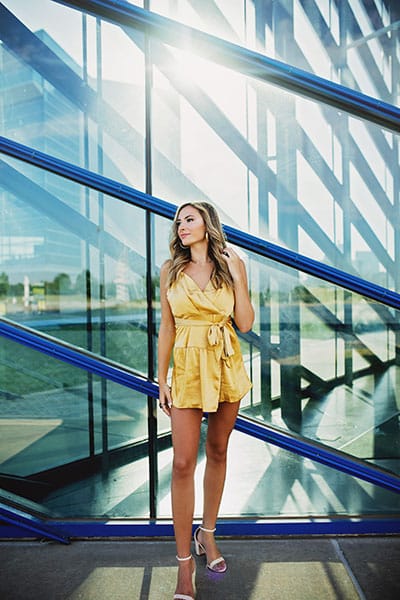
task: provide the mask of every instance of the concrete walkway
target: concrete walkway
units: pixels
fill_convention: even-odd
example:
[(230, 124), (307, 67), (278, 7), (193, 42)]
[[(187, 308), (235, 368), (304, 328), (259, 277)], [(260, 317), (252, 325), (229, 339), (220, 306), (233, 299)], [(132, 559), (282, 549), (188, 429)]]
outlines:
[[(400, 597), (400, 536), (362, 536), (356, 537), (279, 538), (242, 540), (238, 539), (221, 539), (219, 545), (229, 565), (228, 571), (222, 575), (215, 575), (206, 569), (203, 556), (196, 558), (197, 568), (197, 600), (364, 600), (393, 600)], [(175, 586), (176, 570), (174, 542), (161, 540), (138, 541), (130, 540), (102, 541), (74, 541), (68, 546), (52, 542), (30, 541), (0, 541), (0, 599), (7, 600), (172, 600)]]

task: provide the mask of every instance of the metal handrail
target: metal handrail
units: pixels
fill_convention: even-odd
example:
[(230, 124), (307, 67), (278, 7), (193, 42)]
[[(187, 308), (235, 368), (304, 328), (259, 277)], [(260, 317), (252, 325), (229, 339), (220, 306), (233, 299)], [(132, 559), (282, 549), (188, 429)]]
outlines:
[[(189, 45), (191, 51), (250, 76), (335, 107), (394, 131), (400, 131), (400, 109), (302, 70), (140, 8), (122, 0), (98, 0), (74, 1), (52, 0), (59, 3), (84, 10), (125, 26), (132, 26), (156, 37), (169, 44), (185, 49)], [(156, 383), (125, 366), (0, 317), (0, 335), (72, 365), (108, 379), (154, 398), (158, 397), (158, 387)], [(266, 424), (261, 424), (239, 415), (235, 428), (239, 431), (392, 491), (400, 492), (400, 478), (372, 465), (344, 453)], [(392, 307), (400, 309), (400, 294), (316, 261), (231, 227), (224, 226), (229, 241), (252, 252), (345, 288)], [(173, 218), (176, 206), (109, 179), (4, 138), (0, 138), (0, 150), (9, 155), (167, 218)], [(66, 543), (68, 539), (32, 520), (30, 515), (21, 514), (21, 522), (15, 521), (15, 510), (7, 518), (8, 507), (0, 504), (3, 520), (24, 526), (28, 529)]]
[[(135, 390), (153, 398), (158, 398), (158, 386), (156, 382), (150, 380), (125, 366), (47, 335), (11, 321), (0, 316), (0, 335), (57, 359)], [(400, 477), (390, 473), (374, 465), (367, 464), (361, 460), (335, 449), (329, 448), (322, 444), (311, 440), (305, 441), (302, 437), (290, 432), (285, 431), (268, 424), (262, 424), (240, 415), (236, 420), (235, 429), (256, 438), (273, 444), (302, 456), (387, 489), (400, 493)]]
[(4, 337), (74, 366), (100, 376), (154, 398), (158, 397), (158, 386), (143, 375), (126, 366), (73, 345), (5, 318), (0, 316), (0, 335)]
[(41, 537), (48, 538), (61, 543), (66, 544), (70, 543), (69, 537), (65, 532), (61, 531), (61, 527), (57, 527), (52, 523), (46, 523), (43, 519), (38, 516), (30, 514), (28, 511), (17, 507), (12, 503), (4, 501), (0, 501), (0, 520), (10, 526), (17, 526), (17, 527)]
[[(229, 241), (238, 246), (259, 255), (334, 284), (396, 309), (400, 309), (400, 294), (371, 282), (305, 256), (224, 224), (224, 229)], [(134, 188), (34, 149), (4, 137), (0, 135), (0, 152), (41, 168), (96, 190), (167, 218), (173, 219), (177, 207), (173, 204), (140, 191)]]
[(341, 471), (350, 475), (377, 485), (395, 492), (400, 493), (400, 477), (371, 464), (333, 448), (328, 447), (316, 441), (308, 439), (304, 442), (304, 438), (291, 432), (287, 432), (268, 424), (262, 424), (247, 417), (239, 416), (235, 425), (235, 429), (265, 442), (272, 444), (296, 454)]
[(335, 83), (289, 64), (276, 60), (254, 51), (144, 9), (122, 0), (54, 0), (53, 1), (103, 18), (116, 24), (133, 27), (153, 36), (172, 46), (188, 50), (212, 61), (234, 69), (250, 77), (256, 78), (326, 104), (330, 105), (394, 131), (400, 132), (400, 108), (339, 84)]

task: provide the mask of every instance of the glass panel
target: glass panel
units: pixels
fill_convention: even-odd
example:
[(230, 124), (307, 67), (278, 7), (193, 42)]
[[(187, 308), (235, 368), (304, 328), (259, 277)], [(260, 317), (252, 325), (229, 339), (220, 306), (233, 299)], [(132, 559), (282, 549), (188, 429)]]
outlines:
[(0, 488), (36, 503), (36, 509), (53, 517), (98, 517), (112, 514), (148, 517), (149, 499), (147, 445), (147, 399), (137, 392), (90, 374), (1, 337), (0, 339)]
[(153, 41), (154, 79), (152, 125), (153, 137), (153, 193), (159, 197), (172, 198), (178, 203), (194, 200), (208, 200), (218, 206), (224, 222), (279, 244), (317, 260), (322, 261), (391, 289), (400, 289), (396, 268), (399, 243), (398, 225), (393, 217), (398, 201), (396, 194), (400, 183), (398, 136), (336, 110), (252, 79), (198, 57), (188, 51), (178, 50)]
[(371, 2), (366, 0), (319, 0), (315, 2), (276, 0), (269, 2), (258, 0), (235, 2), (228, 0), (214, 0), (206, 3), (202, 0), (178, 0), (168, 3), (163, 0), (151, 0), (151, 10), (195, 28), (284, 62), (390, 103), (397, 105), (399, 99), (397, 85), (400, 52), (398, 31), (400, 14), (397, 0)]
[[(251, 334), (239, 334), (246, 366), (253, 382), (253, 389), (241, 402), (241, 414), (298, 434), (361, 459), (369, 461), (394, 473), (400, 473), (399, 417), (400, 411), (398, 352), (398, 312), (322, 281), (236, 248), (247, 263), (253, 304), (256, 308), (256, 322)], [(316, 470), (315, 480), (327, 476), (326, 487), (347, 486), (347, 477), (320, 466), (310, 467), (303, 458), (293, 457), (289, 461), (293, 468)], [(157, 270), (168, 256), (167, 240), (171, 225), (168, 220), (156, 217), (155, 222), (155, 239), (162, 240), (157, 244), (156, 261)], [(368, 512), (375, 510), (361, 499), (365, 484), (355, 480), (350, 484), (357, 499), (353, 505), (349, 496), (344, 504), (343, 512), (356, 510), (357, 503)], [(159, 506), (163, 515), (168, 509), (169, 497), (163, 497)], [(168, 431), (168, 419), (160, 417), (159, 432)], [(242, 441), (237, 452), (247, 455), (243, 448), (254, 442)], [(306, 505), (311, 508), (314, 500), (304, 506), (301, 501), (297, 507), (301, 514)], [(263, 495), (250, 486), (251, 490), (261, 502)], [(170, 460), (168, 453), (159, 457), (163, 464)], [(246, 482), (246, 475), (240, 474), (234, 479)], [(388, 498), (393, 510), (396, 504), (389, 493)], [(265, 499), (266, 513), (273, 509)], [(243, 497), (235, 491), (235, 499)], [(295, 505), (286, 499), (291, 509)]]
[[(220, 518), (254, 518), (271, 517), (286, 518), (327, 516), (326, 517), (362, 515), (368, 516), (399, 515), (399, 501), (398, 494), (378, 487), (279, 448), (235, 431), (231, 435), (228, 453), (228, 472), (220, 510)], [(206, 425), (204, 425), (196, 477), (196, 494), (195, 517), (201, 520), (203, 498), (202, 479), (205, 463), (205, 443)], [(163, 477), (159, 494), (159, 515), (166, 518), (170, 517), (171, 500), (167, 481)], [(160, 454), (159, 463), (163, 465), (165, 470), (171, 468), (172, 452), (167, 450)]]
[(399, 417), (400, 412), (399, 327), (399, 312), (315, 278), (276, 264), (246, 252), (251, 284), (252, 299), (258, 313), (252, 336), (239, 334), (251, 347), (243, 347), (254, 386), (252, 392), (241, 403), (241, 412), (261, 421), (294, 431), (306, 437), (376, 464), (396, 473), (400, 473)]
[[(209, 199), (220, 208), (224, 221), (387, 287), (398, 290), (398, 227), (393, 218), (398, 205), (399, 172), (398, 136), (338, 111), (283, 91), (197, 57), (192, 49), (178, 50), (153, 40), (151, 54), (154, 64), (152, 100), (152, 161), (153, 193), (168, 200)], [(122, 29), (89, 16), (81, 19), (78, 12), (49, 1), (40, 0), (41, 10), (32, 11), (26, 3), (9, 0), (6, 4), (23, 23), (20, 36), (6, 37), (1, 47), (3, 103), (3, 134), (142, 189), (144, 185), (144, 63), (142, 34), (128, 28)], [(302, 57), (298, 44), (315, 44), (310, 27), (317, 31), (325, 49), (333, 50), (327, 43), (329, 31), (336, 41), (341, 26), (347, 23), (350, 37), (358, 39), (356, 51), (372, 59), (361, 42), (362, 36), (373, 36), (377, 28), (385, 41), (384, 55), (395, 41), (396, 3), (371, 7), (361, 0), (338, 11), (334, 2), (327, 0), (313, 7), (293, 1), (291, 8), (278, 2), (266, 7), (260, 2), (234, 5), (228, 2), (202, 3), (196, 2), (152, 3), (152, 10), (174, 11), (174, 19), (184, 13), (216, 30), (243, 31), (243, 20), (262, 37), (285, 27), (289, 30), (276, 38), (287, 44), (280, 58), (291, 62), (290, 38), (296, 37), (294, 57)], [(387, 60), (382, 57), (381, 68), (366, 68), (367, 75), (380, 81)], [(346, 85), (355, 82), (340, 62)], [(67, 37), (57, 24), (71, 22)], [(393, 51), (392, 72), (398, 71), (398, 57)], [(27, 44), (36, 46), (36, 53), (23, 52)], [(311, 56), (320, 58), (325, 54), (312, 48)], [(368, 37), (367, 45), (378, 43), (373, 37)], [(390, 101), (397, 104), (392, 93)]]
[[(398, 215), (399, 165), (398, 137), (374, 125), (252, 79), (181, 50), (152, 41), (153, 85), (151, 93), (152, 161), (148, 166), (154, 194), (176, 203), (205, 199), (217, 205), (224, 222), (398, 291), (399, 238)], [(400, 470), (399, 421), (399, 317), (396, 311), (244, 251), (257, 318), (253, 333), (239, 337), (254, 387), (242, 403), (243, 414), (288, 429), (399, 474)], [(147, 373), (147, 314), (144, 211), (12, 159), (3, 158), (0, 171), (0, 314)], [(1, 135), (143, 190), (145, 130), (143, 34), (72, 10), (49, 0), (37, 0), (34, 8), (21, 0), (8, 0), (2, 4), (14, 14), (11, 37), (0, 18)], [(40, 503), (53, 516), (148, 516), (147, 401), (137, 394), (0, 338), (1, 469), (5, 487)], [(152, 1), (151, 8), (235, 42), (243, 44), (396, 104), (399, 56), (396, 3), (347, 2), (285, 3), (179, 0), (169, 4)], [(373, 514), (394, 511), (399, 497), (238, 434), (234, 434), (233, 465), (246, 470), (229, 480), (222, 509), (224, 515)], [(152, 240), (156, 330), (159, 320), (159, 269), (168, 254), (169, 220), (154, 217)], [(170, 448), (159, 455), (160, 488), (158, 500), (160, 515), (170, 517), (169, 486)], [(164, 447), (169, 445), (170, 420), (160, 415), (159, 428)], [(279, 488), (277, 496), (265, 491)]]
[(3, 284), (0, 293), (2, 313), (10, 318), (132, 367), (138, 371), (147, 373), (147, 304), (145, 278), (145, 212), (133, 206), (90, 190), (62, 178), (10, 159), (4, 159), (0, 173), (0, 199), (2, 207), (0, 257)]
[[(244, 138), (246, 127), (246, 93), (245, 80), (239, 75), (226, 69), (222, 69), (189, 54), (160, 44), (154, 41), (152, 45), (152, 56), (155, 61), (153, 107), (152, 113), (154, 158), (153, 163), (153, 193), (160, 197), (172, 197), (176, 202), (210, 200), (219, 206), (223, 220), (233, 225), (240, 223), (245, 230), (249, 228), (247, 211), (242, 211), (248, 188), (248, 168), (250, 162), (257, 163), (255, 152)], [(220, 76), (224, 82), (221, 87)]]
[[(146, 432), (146, 399), (137, 393), (84, 372), (0, 337), (0, 371), (2, 386), (0, 397), (0, 457), (0, 488), (20, 497), (27, 505), (51, 517), (113, 517), (148, 518), (148, 470)], [(230, 444), (228, 474), (220, 517), (278, 516), (282, 517), (393, 514), (398, 514), (398, 496), (394, 494), (234, 431)], [(170, 518), (170, 475), (172, 452), (169, 447), (159, 453), (158, 517)], [(206, 423), (202, 435), (196, 479), (196, 518), (201, 517), (202, 479), (204, 468)], [(90, 451), (92, 435), (96, 439), (97, 449), (94, 453)], [(105, 427), (109, 429), (109, 445), (104, 436)], [(101, 418), (105, 410), (106, 422)]]
[(143, 34), (129, 29), (125, 30), (49, 0), (36, 0), (34, 4), (16, 0), (9, 0), (3, 3), (13, 14), (12, 27), (19, 35), (9, 36), (3, 31), (0, 18), (0, 39), (5, 38), (0, 48), (2, 107), (0, 131), (2, 135), (60, 158), (142, 189), (144, 185), (144, 75)]
[(254, 11), (253, 2), (232, 2), (232, 0), (214, 0), (206, 2), (199, 0), (174, 0), (174, 2), (165, 2), (165, 0), (150, 0), (150, 10), (210, 34), (241, 45), (246, 45), (246, 23), (245, 21), (246, 9), (251, 13)]

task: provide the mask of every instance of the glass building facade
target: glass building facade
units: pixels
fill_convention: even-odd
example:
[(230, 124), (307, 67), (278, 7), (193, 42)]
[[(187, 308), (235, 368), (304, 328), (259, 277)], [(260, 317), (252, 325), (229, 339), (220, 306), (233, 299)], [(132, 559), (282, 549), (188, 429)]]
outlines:
[[(169, 421), (156, 411), (157, 402), (148, 392), (107, 375), (109, 368), (144, 382), (154, 381), (159, 310), (159, 268), (168, 255), (168, 237), (174, 208), (182, 202), (207, 200), (217, 206), (229, 236), (246, 262), (256, 318), (253, 330), (239, 339), (254, 388), (242, 402), (240, 416), (247, 425), (232, 435), (228, 480), (221, 511), (222, 517), (247, 520), (399, 518), (400, 460), (400, 273), (400, 110), (400, 4), (395, 0), (153, 0), (142, 2), (7, 0), (0, 3), (0, 216), (0, 392), (0, 498), (46, 519), (154, 519), (158, 522), (171, 519), (169, 481), (172, 454)], [(273, 431), (298, 447), (265, 441)], [(88, 367), (89, 358), (104, 366), (104, 373)], [(198, 470), (200, 483), (204, 449), (201, 445)]]

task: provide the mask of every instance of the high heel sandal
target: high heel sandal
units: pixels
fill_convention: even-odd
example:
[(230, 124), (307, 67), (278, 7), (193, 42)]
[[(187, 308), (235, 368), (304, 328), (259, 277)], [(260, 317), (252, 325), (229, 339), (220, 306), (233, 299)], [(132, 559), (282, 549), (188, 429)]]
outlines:
[[(173, 598), (175, 600), (195, 600), (195, 597), (184, 594), (176, 593)], [(182, 557), (176, 556), (176, 559), (180, 562), (187, 561), (193, 558), (191, 553), (190, 555), (186, 557)], [(196, 572), (195, 565), (192, 572), (192, 580), (193, 592), (195, 596), (195, 574)]]
[[(194, 533), (194, 537), (195, 551), (198, 556), (200, 556), (205, 554), (207, 559), (207, 555), (205, 547), (198, 539), (198, 534), (200, 530), (209, 533), (214, 533), (217, 529), (207, 529), (201, 526), (199, 526)], [(227, 566), (224, 558), (221, 556), (208, 563), (207, 564), (207, 568), (212, 571), (218, 573), (223, 573), (227, 570)]]

